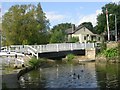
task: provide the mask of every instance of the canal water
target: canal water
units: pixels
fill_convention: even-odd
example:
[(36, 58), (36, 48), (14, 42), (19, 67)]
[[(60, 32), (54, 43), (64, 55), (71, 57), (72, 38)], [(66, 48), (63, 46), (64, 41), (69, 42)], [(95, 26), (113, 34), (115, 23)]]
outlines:
[(22, 88), (100, 88), (120, 88), (120, 72), (119, 68), (120, 64), (115, 64), (97, 63), (97, 64), (94, 62), (85, 62), (87, 63), (79, 64), (60, 64), (56, 63), (53, 67), (45, 68), (39, 68), (30, 72), (25, 74), (26, 75), (21, 76), (19, 81), (21, 89)]

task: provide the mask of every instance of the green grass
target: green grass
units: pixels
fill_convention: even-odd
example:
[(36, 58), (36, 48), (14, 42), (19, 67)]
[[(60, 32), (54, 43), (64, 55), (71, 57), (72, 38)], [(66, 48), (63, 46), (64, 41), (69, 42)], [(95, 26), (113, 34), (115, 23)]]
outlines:
[(41, 58), (37, 59), (34, 57), (29, 61), (29, 65), (33, 67), (34, 68), (40, 67), (41, 65), (47, 63), (47, 59)]
[(118, 49), (116, 48), (110, 48), (112, 49), (107, 49), (103, 51), (103, 55), (107, 58), (109, 59), (113, 59), (117, 57), (118, 55)]
[(75, 57), (75, 55), (73, 54), (69, 54), (65, 57), (67, 57), (67, 62), (72, 62), (72, 61)]

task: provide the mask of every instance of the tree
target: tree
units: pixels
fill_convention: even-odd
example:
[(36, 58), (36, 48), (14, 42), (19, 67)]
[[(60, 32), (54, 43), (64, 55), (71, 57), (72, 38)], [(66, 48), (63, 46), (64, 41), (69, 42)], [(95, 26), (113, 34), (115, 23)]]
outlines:
[(69, 40), (68, 41), (68, 42), (73, 43), (79, 42), (79, 37), (73, 37), (71, 36)]
[(51, 30), (52, 33), (54, 33), (54, 31), (59, 30), (63, 30), (64, 31), (72, 27), (72, 24), (70, 23), (63, 23), (53, 26), (53, 28)]
[(2, 23), (3, 29), (3, 34), (5, 35), (6, 39), (6, 44), (10, 45), (13, 44), (36, 44), (47, 43), (47, 41), (45, 37), (47, 37), (48, 34), (46, 32), (48, 28), (49, 23), (50, 22), (46, 19), (45, 14), (42, 9), (40, 4), (40, 2), (37, 6), (29, 4), (30, 5), (17, 5), (13, 6), (10, 8), (9, 8), (8, 12), (5, 13), (3, 17)]
[(66, 36), (67, 38), (66, 30), (70, 28), (71, 28), (71, 23), (63, 23), (59, 24), (55, 26), (51, 29), (51, 34), (50, 43), (61, 43), (66, 42)]
[(64, 30), (55, 30), (54, 33), (52, 33), (50, 41), (50, 43), (63, 43), (65, 40), (65, 32), (62, 31)]
[[(117, 26), (119, 34), (120, 32), (120, 21), (119, 23), (120, 19), (120, 13), (119, 15), (120, 9), (120, 4), (110, 3), (108, 4), (106, 4), (106, 5), (102, 7), (102, 13), (97, 16), (97, 24), (94, 28), (98, 34), (100, 34), (104, 32), (107, 32), (106, 16), (106, 7), (108, 10), (108, 15), (111, 14), (116, 14), (117, 18), (117, 24), (118, 28)], [(114, 22), (115, 20), (114, 16), (109, 16), (109, 24), (110, 30), (115, 30), (115, 22)]]
[(39, 24), (38, 23), (37, 27), (40, 31), (41, 29), (43, 33), (44, 32), (48, 29), (49, 29), (49, 20), (46, 20), (46, 18), (45, 14), (42, 9), (40, 3), (38, 3), (38, 6), (36, 11), (37, 13), (36, 17), (37, 15), (36, 19)]

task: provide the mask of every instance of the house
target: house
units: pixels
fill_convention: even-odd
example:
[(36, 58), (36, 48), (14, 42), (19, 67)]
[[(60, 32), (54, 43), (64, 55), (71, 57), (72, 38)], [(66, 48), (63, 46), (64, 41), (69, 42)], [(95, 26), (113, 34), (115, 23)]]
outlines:
[(102, 39), (100, 35), (95, 34), (89, 30), (89, 29), (82, 25), (81, 25), (77, 27), (76, 28), (74, 24), (72, 24), (72, 28), (67, 29), (66, 32), (68, 36), (68, 41), (70, 38), (71, 37), (78, 37), (79, 39), (80, 44), (81, 43), (88, 42), (100, 42)]

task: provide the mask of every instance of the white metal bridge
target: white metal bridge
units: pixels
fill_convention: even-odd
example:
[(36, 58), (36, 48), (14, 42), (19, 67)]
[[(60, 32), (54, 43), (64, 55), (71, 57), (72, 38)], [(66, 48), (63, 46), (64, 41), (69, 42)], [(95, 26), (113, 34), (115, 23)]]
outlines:
[[(57, 43), (55, 44), (38, 45), (12, 45), (7, 47), (7, 46), (1, 48), (3, 48), (0, 53), (0, 56), (7, 55), (5, 56), (10, 55), (11, 55), (12, 52), (21, 53), (31, 54), (37, 57), (38, 60), (38, 53), (52, 52), (67, 51), (77, 50), (86, 49), (91, 49), (95, 48), (95, 44), (93, 43)], [(3, 54), (3, 52), (7, 52), (7, 54)]]

